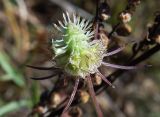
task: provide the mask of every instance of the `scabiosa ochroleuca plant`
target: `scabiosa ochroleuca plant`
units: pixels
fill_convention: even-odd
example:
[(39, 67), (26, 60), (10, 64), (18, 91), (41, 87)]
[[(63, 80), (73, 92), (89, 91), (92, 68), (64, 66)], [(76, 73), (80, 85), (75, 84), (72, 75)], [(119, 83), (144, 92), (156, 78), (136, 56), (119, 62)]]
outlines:
[(88, 83), (89, 91), (90, 93), (96, 108), (99, 117), (102, 116), (102, 113), (97, 102), (95, 98), (95, 94), (93, 89), (93, 85), (91, 79), (90, 74), (98, 73), (105, 82), (106, 82), (113, 87), (115, 87), (99, 72), (98, 68), (102, 65), (109, 67), (125, 69), (133, 69), (136, 67), (130, 66), (124, 66), (114, 65), (109, 63), (103, 62), (103, 58), (107, 56), (112, 55), (122, 50), (122, 48), (120, 48), (110, 53), (106, 53), (106, 49), (101, 40), (91, 40), (92, 37), (94, 37), (94, 31), (90, 28), (92, 28), (92, 24), (89, 21), (82, 18), (78, 17), (77, 18), (75, 14), (73, 14), (73, 21), (70, 17), (68, 13), (65, 14), (67, 15), (63, 14), (64, 22), (58, 21), (59, 22), (59, 26), (55, 24), (54, 25), (57, 30), (58, 30), (62, 33), (62, 37), (59, 39), (54, 39), (52, 40), (52, 44), (53, 50), (55, 54), (54, 59), (56, 66), (57, 67), (61, 69), (66, 73), (69, 75), (74, 76), (76, 81), (74, 89), (71, 95), (71, 97), (66, 107), (63, 112), (64, 112), (68, 109), (72, 102), (76, 92), (79, 83), (79, 79), (81, 78), (85, 79)]
[[(63, 111), (62, 115), (62, 117), (64, 112), (66, 112), (70, 106), (73, 100), (78, 88), (80, 78), (84, 79), (87, 82), (90, 94), (96, 109), (98, 116), (98, 117), (102, 117), (103, 115), (100, 108), (98, 103), (97, 103), (94, 90), (93, 85), (90, 74), (98, 74), (102, 79), (105, 82), (114, 88), (110, 81), (109, 81), (102, 75), (98, 69), (101, 65), (103, 65), (107, 67), (111, 67), (121, 69), (135, 69), (135, 67), (133, 66), (123, 66), (107, 63), (103, 61), (104, 56), (105, 57), (110, 56), (119, 52), (123, 49), (123, 47), (107, 53), (107, 49), (106, 48), (103, 44), (102, 40), (98, 39), (91, 40), (94, 37), (95, 33), (92, 29), (92, 25), (89, 21), (74, 14), (73, 15), (71, 19), (67, 11), (66, 15), (63, 13), (64, 22), (58, 21), (58, 25), (54, 23), (54, 27), (62, 33), (59, 37), (60, 38), (52, 39), (52, 47), (54, 54), (53, 60), (55, 64), (54, 68), (59, 69), (69, 76), (71, 76), (75, 78), (75, 85), (73, 89), (72, 93), (67, 105), (66, 106)], [(47, 77), (41, 78), (39, 79), (46, 79), (51, 77), (56, 74)], [(28, 66), (33, 68), (44, 69), (39, 67)], [(32, 78), (37, 80), (39, 78)]]

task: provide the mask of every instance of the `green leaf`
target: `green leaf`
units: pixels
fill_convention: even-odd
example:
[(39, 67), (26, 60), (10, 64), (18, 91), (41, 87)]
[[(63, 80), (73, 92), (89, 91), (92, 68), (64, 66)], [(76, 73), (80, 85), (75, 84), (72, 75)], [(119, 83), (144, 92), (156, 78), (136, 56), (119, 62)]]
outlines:
[(39, 97), (40, 93), (39, 84), (37, 82), (33, 81), (31, 86), (31, 90), (32, 98), (31, 96), (32, 100), (31, 98), (32, 102), (33, 106), (32, 104), (33, 107), (36, 103), (37, 105), (38, 100), (39, 102)]
[(13, 112), (23, 107), (29, 107), (30, 105), (30, 101), (26, 100), (23, 100), (19, 101), (14, 101), (9, 103), (5, 105), (0, 107), (0, 116), (2, 116), (10, 112)]
[(11, 80), (17, 85), (21, 87), (23, 87), (25, 84), (25, 82), (22, 74), (17, 68), (12, 65), (11, 66), (11, 61), (9, 57), (5, 52), (1, 51), (0, 54), (0, 65), (2, 68), (6, 73), (6, 75), (2, 77), (0, 77), (0, 80), (4, 80), (3, 81), (7, 80)]

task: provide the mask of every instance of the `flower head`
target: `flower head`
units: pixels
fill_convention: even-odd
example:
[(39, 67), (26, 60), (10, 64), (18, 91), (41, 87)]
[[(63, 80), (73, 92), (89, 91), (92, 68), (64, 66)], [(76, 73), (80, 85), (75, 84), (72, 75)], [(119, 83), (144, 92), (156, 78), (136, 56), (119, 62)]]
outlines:
[(90, 22), (86, 20), (76, 16), (73, 13), (73, 17), (71, 20), (68, 13), (65, 14), (67, 15), (63, 14), (64, 21), (63, 23), (59, 21), (59, 26), (58, 26), (55, 24), (54, 23), (55, 28), (61, 32), (63, 36), (59, 39), (52, 40), (53, 52), (54, 50), (55, 55), (54, 59), (57, 67), (62, 68), (65, 72), (69, 74), (69, 75), (76, 76), (84, 78), (91, 73), (93, 73), (97, 72), (98, 67), (101, 65), (103, 59), (103, 55), (105, 51), (105, 48), (100, 40), (97, 40), (91, 41), (91, 39), (94, 35), (94, 32), (91, 30), (92, 24), (88, 23)]

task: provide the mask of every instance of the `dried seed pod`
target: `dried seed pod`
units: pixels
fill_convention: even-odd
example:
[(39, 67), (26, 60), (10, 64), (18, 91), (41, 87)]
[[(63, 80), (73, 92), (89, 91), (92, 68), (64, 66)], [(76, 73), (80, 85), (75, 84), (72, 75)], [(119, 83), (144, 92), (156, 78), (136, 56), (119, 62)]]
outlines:
[(51, 95), (50, 99), (51, 105), (49, 105), (53, 108), (55, 108), (59, 105), (61, 101), (61, 97), (59, 93), (53, 92)]
[(97, 86), (101, 84), (102, 82), (102, 78), (96, 73), (94, 76), (93, 81), (92, 81), (94, 85), (98, 85)]
[(156, 14), (155, 23), (160, 23), (160, 11), (157, 11)]
[(122, 24), (117, 28), (116, 33), (120, 36), (126, 36), (130, 35), (130, 34), (132, 30), (132, 29), (129, 24)]
[(80, 107), (76, 106), (76, 107), (71, 108), (68, 114), (72, 117), (82, 117), (82, 111)]
[(141, 2), (141, 0), (128, 0), (129, 4), (134, 5), (139, 5)]
[(160, 34), (156, 36), (155, 35), (154, 39), (159, 45), (160, 43)]
[(124, 23), (126, 23), (130, 21), (131, 21), (132, 16), (131, 13), (127, 12), (121, 12), (119, 16), (120, 20)]
[(110, 7), (107, 2), (104, 2), (100, 4), (100, 18), (104, 21), (108, 20), (110, 18), (111, 14)]
[(90, 97), (87, 91), (81, 90), (80, 90), (78, 94), (79, 98), (80, 96), (80, 101), (83, 103), (87, 103), (88, 102)]
[(47, 112), (48, 108), (47, 110), (47, 107), (46, 107), (39, 105), (33, 109), (33, 112), (39, 114), (45, 114), (43, 113)]
[(104, 31), (101, 31), (99, 35), (100, 35), (100, 40), (101, 38), (103, 45), (106, 47), (104, 48), (108, 48), (109, 40), (109, 39), (105, 33)]
[(150, 41), (154, 43), (157, 42), (159, 43), (160, 27), (160, 18), (159, 20), (160, 16), (158, 14), (155, 19), (155, 21), (153, 25), (151, 25), (148, 29), (148, 39), (150, 39)]

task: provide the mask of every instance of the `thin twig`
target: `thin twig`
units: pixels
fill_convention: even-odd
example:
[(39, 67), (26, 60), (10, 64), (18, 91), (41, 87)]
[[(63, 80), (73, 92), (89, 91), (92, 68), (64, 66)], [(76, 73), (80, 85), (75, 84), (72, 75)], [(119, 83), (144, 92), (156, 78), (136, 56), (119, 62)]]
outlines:
[(95, 41), (98, 37), (99, 29), (99, 0), (96, 0), (96, 11), (95, 22), (94, 20), (95, 24), (95, 30), (94, 39)]
[(110, 39), (111, 38), (113, 34), (117, 29), (121, 23), (117, 23), (113, 28), (111, 32), (108, 34), (108, 38)]
[(31, 79), (36, 80), (44, 80), (52, 78), (52, 77), (57, 75), (57, 73), (55, 72), (51, 74), (51, 75), (43, 77), (31, 77)]
[(92, 101), (96, 109), (96, 110), (98, 117), (103, 117), (103, 114), (99, 105), (96, 99), (96, 94), (95, 94), (93, 86), (92, 81), (90, 76), (86, 77), (89, 91), (90, 95), (91, 95)]
[[(130, 65), (134, 66), (138, 64), (143, 61), (144, 61), (154, 54), (160, 50), (160, 45), (158, 44), (156, 45), (152, 48), (146, 52), (144, 53), (140, 56), (129, 63), (126, 65)], [(107, 77), (108, 80), (112, 83), (127, 70), (118, 70), (116, 71)], [(105, 88), (106, 88), (110, 85), (106, 85), (105, 83), (102, 83), (101, 85), (96, 88), (94, 89), (96, 89), (96, 93), (97, 95), (102, 92)]]
[(39, 70), (52, 70), (59, 69), (54, 67), (55, 66), (49, 67), (38, 67), (30, 65), (26, 65), (27, 67)]

